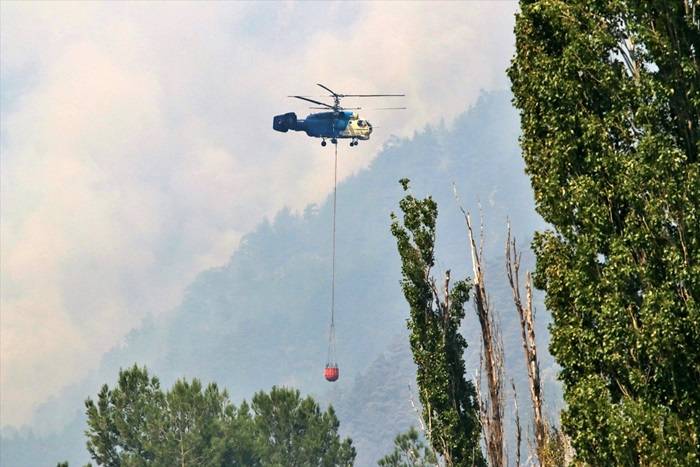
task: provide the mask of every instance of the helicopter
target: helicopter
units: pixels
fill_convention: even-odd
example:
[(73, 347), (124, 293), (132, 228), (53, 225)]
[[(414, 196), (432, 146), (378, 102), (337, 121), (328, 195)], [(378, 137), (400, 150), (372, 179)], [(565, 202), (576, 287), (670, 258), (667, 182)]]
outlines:
[[(376, 97), (404, 97), (404, 94), (341, 94), (335, 92), (323, 84), (317, 83), (320, 87), (329, 92), (334, 101), (332, 105), (303, 96), (288, 96), (315, 104), (320, 107), (309, 107), (313, 109), (327, 110), (324, 112), (312, 113), (304, 119), (298, 119), (296, 114), (292, 112), (274, 116), (273, 121), (273, 129), (280, 132), (295, 131), (304, 131), (308, 136), (322, 139), (321, 146), (326, 146), (326, 139), (330, 139), (331, 144), (337, 144), (337, 139), (351, 139), (350, 146), (357, 146), (360, 140), (369, 140), (374, 127), (369, 122), (361, 118), (354, 110), (360, 110), (360, 107), (350, 108), (345, 108), (340, 105), (341, 99), (347, 97), (357, 98)], [(404, 110), (406, 107), (389, 107), (376, 110)]]

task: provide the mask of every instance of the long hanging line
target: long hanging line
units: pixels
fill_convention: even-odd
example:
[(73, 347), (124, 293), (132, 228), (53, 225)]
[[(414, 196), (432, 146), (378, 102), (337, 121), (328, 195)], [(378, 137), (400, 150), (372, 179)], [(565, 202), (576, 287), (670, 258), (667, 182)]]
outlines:
[(335, 333), (334, 316), (335, 294), (335, 274), (336, 244), (336, 216), (337, 194), (337, 142), (334, 146), (334, 181), (333, 204), (332, 229), (332, 277), (331, 300), (331, 321), (329, 335), (328, 364), (335, 365)]

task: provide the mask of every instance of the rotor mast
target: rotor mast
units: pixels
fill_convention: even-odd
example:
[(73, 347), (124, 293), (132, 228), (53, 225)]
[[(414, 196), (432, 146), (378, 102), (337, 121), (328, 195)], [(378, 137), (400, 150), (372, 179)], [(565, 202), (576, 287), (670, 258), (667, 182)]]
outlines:
[(335, 112), (339, 112), (342, 108), (340, 105), (340, 101), (341, 97), (345, 97), (344, 96), (335, 92), (329, 88), (322, 84), (318, 83), (317, 84), (318, 86), (330, 92), (334, 100), (334, 104), (333, 107)]

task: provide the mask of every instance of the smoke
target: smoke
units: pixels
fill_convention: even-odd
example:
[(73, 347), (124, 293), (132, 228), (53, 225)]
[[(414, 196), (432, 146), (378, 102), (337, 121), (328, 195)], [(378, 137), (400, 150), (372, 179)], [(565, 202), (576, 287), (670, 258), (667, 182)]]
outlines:
[(314, 84), (319, 81), (342, 93), (405, 92), (408, 112), (360, 112), (378, 127), (371, 141), (356, 148), (341, 148), (340, 179), (366, 167), (389, 135), (408, 136), (430, 123), (448, 122), (474, 102), (480, 91), (506, 87), (504, 71), (513, 49), (512, 29), (515, 4), (506, 2), (386, 3), (134, 3), (6, 3), (1, 10), (1, 216), (1, 408), (3, 425), (27, 424), (36, 405), (97, 366), (103, 353), (114, 346), (147, 315), (165, 313), (179, 302), (184, 289), (201, 270), (225, 263), (244, 233), (285, 205), (297, 210), (326, 196), (331, 186), (330, 150), (301, 134), (272, 133), (271, 116), (288, 110), (304, 115), (304, 105), (286, 98), (287, 94), (323, 94)]

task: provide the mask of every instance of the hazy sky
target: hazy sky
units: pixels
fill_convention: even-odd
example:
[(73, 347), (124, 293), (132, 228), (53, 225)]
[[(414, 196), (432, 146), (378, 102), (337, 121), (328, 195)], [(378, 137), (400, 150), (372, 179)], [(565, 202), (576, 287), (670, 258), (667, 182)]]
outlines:
[[(474, 102), (480, 91), (507, 88), (505, 70), (513, 51), (514, 2), (391, 2), (384, 3), (84, 2), (75, 3), (3, 2), (0, 9), (1, 299), (0, 343), (1, 425), (29, 424), (35, 406), (97, 366), (103, 353), (115, 345), (148, 314), (166, 313), (178, 303), (186, 286), (200, 270), (225, 263), (244, 234), (285, 205), (297, 209), (325, 198), (331, 187), (331, 150), (300, 133), (272, 132), (272, 115), (291, 111), (306, 115), (306, 105), (285, 97), (290, 94), (323, 95), (314, 83), (320, 82), (343, 93), (405, 92), (408, 111), (360, 112), (377, 127), (370, 142), (351, 149), (341, 144), (341, 178), (367, 165), (390, 134), (409, 136), (429, 123), (449, 122)], [(397, 105), (397, 101), (360, 102), (363, 107)]]

